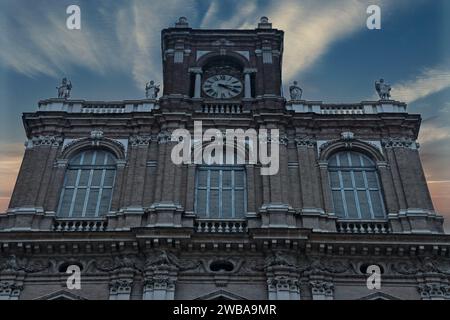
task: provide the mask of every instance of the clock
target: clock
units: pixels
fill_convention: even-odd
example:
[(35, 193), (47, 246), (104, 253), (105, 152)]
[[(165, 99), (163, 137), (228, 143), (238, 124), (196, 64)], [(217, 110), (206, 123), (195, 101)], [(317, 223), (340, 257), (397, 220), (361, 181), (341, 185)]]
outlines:
[(210, 97), (218, 99), (227, 99), (235, 97), (239, 95), (242, 91), (243, 86), (241, 81), (235, 77), (228, 75), (215, 75), (208, 78), (204, 81), (203, 88), (204, 93)]

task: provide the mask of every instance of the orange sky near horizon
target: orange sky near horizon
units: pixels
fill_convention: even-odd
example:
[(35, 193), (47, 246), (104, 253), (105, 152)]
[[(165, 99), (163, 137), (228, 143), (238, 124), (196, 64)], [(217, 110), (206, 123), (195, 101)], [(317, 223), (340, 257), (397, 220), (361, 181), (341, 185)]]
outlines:
[[(2, 146), (2, 152), (0, 155), (0, 213), (6, 212), (9, 202), (20, 167), (24, 151), (24, 146), (21, 144), (8, 144)], [(445, 224), (447, 232), (450, 232), (450, 180), (445, 180), (441, 181), (428, 181), (429, 190), (432, 196), (435, 208), (438, 213), (444, 216), (445, 220)], [(424, 165), (426, 169), (426, 162)]]

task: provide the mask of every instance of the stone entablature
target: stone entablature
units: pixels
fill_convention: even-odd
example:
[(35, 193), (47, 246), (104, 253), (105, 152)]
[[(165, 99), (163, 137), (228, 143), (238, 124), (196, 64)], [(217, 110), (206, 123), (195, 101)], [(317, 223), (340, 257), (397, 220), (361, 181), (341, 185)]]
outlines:
[[(40, 100), (38, 107), (39, 111), (78, 113), (92, 113), (96, 114), (111, 113), (150, 112), (159, 108), (159, 101), (154, 99), (127, 100), (119, 101), (93, 101), (79, 100), (57, 99)], [(357, 103), (344, 103), (340, 104), (326, 103), (319, 101), (308, 101), (304, 100), (296, 101), (291, 100), (286, 102), (286, 110), (291, 110), (297, 113), (311, 113), (340, 115), (351, 114), (366, 114), (389, 113), (407, 113), (407, 104), (394, 100), (364, 101)], [(201, 105), (201, 109), (196, 110), (205, 113), (238, 113), (247, 112), (240, 103), (236, 103), (225, 102), (221, 103), (217, 102), (208, 102), (208, 99), (199, 98), (195, 98), (195, 104)]]
[[(195, 241), (186, 233), (170, 237), (171, 230), (155, 235), (137, 229), (132, 231), (109, 233), (107, 237), (92, 233), (88, 237), (78, 233), (58, 235), (41, 232), (29, 234), (23, 233), (14, 233), (14, 240), (10, 238), (11, 234), (0, 233), (0, 299), (36, 299), (53, 293), (63, 288), (68, 275), (64, 272), (68, 265), (76, 264), (81, 268), (82, 283), (81, 290), (70, 291), (78, 296), (92, 299), (104, 297), (115, 300), (142, 299), (196, 299), (208, 293), (188, 289), (198, 284), (211, 291), (222, 289), (244, 299), (289, 299), (293, 300), (324, 299), (344, 299), (348, 287), (358, 288), (355, 298), (364, 298), (376, 292), (394, 294), (393, 298), (414, 299), (449, 299), (450, 261), (448, 246), (448, 236), (410, 236), (405, 238), (377, 235), (359, 237), (313, 234), (306, 230), (295, 235), (284, 232), (285, 237), (274, 241), (272, 237), (256, 232), (241, 247), (234, 239), (224, 240), (218, 235), (196, 237)], [(366, 266), (377, 264), (382, 270), (382, 290), (366, 290)], [(212, 268), (214, 262), (219, 263), (228, 262), (229, 269)], [(411, 243), (431, 243), (437, 243), (432, 246), (423, 245), (411, 246)], [(254, 289), (255, 284), (264, 289)]]

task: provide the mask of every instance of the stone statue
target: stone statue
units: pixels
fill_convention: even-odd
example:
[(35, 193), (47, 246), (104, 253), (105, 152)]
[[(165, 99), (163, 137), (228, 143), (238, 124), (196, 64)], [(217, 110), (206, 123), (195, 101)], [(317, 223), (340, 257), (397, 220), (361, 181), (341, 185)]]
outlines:
[(146, 98), (149, 99), (156, 99), (160, 90), (160, 86), (155, 84), (153, 80), (146, 84), (145, 90), (146, 92)]
[(58, 98), (62, 98), (66, 99), (70, 98), (70, 95), (72, 87), (71, 81), (66, 78), (63, 78), (62, 81), (61, 85), (58, 87), (56, 87), (58, 91)]
[(390, 94), (391, 88), (391, 86), (385, 83), (384, 84), (384, 79), (380, 79), (380, 80), (375, 82), (375, 87), (378, 94), (380, 98), (380, 100), (389, 100), (391, 96)]
[(302, 96), (302, 89), (298, 86), (298, 82), (294, 80), (293, 85), (292, 84), (289, 88), (290, 96), (291, 100), (300, 100)]

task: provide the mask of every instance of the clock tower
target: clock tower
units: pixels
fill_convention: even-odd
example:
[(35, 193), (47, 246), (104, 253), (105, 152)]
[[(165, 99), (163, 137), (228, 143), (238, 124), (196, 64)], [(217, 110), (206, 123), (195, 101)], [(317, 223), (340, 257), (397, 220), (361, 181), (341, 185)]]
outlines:
[[(266, 17), (262, 17), (256, 29), (250, 30), (223, 30), (191, 29), (185, 17), (181, 17), (174, 27), (162, 30), (162, 46), (164, 87), (163, 100), (173, 101), (173, 99), (195, 102), (223, 104), (238, 103), (253, 101), (275, 100), (282, 104), (281, 81), (281, 69), (283, 45), (283, 31), (274, 29)], [(277, 104), (271, 103), (272, 108)], [(173, 102), (169, 106), (173, 108)]]

